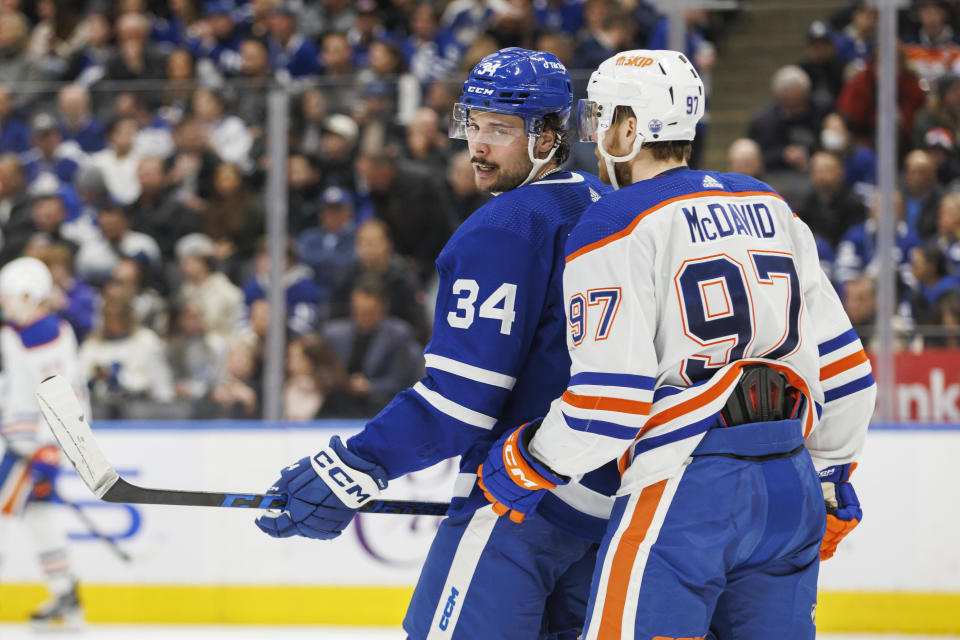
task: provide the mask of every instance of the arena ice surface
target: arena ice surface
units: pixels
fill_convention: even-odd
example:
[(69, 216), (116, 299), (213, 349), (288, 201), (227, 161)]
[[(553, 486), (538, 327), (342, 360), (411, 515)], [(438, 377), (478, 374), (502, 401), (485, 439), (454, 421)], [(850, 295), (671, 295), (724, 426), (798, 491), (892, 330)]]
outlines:
[[(35, 640), (39, 638), (62, 637), (66, 640), (127, 640), (132, 637), (141, 640), (158, 640), (172, 638), (179, 640), (297, 640), (301, 639), (322, 640), (402, 640), (406, 637), (402, 629), (327, 627), (205, 626), (149, 625), (145, 626), (125, 625), (90, 625), (80, 632), (57, 635), (45, 632), (37, 632), (28, 628), (26, 624), (0, 624), (0, 637), (4, 640)], [(960, 640), (960, 636), (937, 636), (881, 634), (817, 634), (819, 640)]]

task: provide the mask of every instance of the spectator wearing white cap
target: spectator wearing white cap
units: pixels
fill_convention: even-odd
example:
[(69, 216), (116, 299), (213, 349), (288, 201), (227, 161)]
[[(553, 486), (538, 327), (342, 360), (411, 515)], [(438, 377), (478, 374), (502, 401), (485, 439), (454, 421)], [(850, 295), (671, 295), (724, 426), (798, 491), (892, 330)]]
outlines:
[(198, 300), (201, 306), (206, 330), (227, 339), (238, 327), (242, 313), (243, 293), (225, 275), (214, 270), (214, 241), (209, 237), (200, 233), (193, 233), (185, 236), (177, 242), (175, 252), (184, 281), (176, 295), (181, 303), (190, 299)]

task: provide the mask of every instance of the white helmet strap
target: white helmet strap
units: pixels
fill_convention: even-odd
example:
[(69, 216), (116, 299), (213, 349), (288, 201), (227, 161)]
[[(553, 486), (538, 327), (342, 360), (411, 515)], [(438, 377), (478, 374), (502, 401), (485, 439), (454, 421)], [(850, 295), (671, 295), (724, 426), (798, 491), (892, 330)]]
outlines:
[(531, 182), (539, 173), (543, 166), (550, 162), (561, 144), (561, 139), (559, 134), (555, 134), (555, 141), (553, 146), (545, 158), (539, 159), (535, 157), (534, 149), (536, 142), (539, 138), (539, 134), (528, 136), (528, 155), (533, 165), (531, 170), (526, 178), (518, 187), (523, 186)]
[(634, 141), (632, 149), (628, 155), (620, 156), (614, 156), (605, 150), (603, 143), (605, 134), (609, 129), (601, 128), (597, 130), (597, 147), (600, 154), (604, 159), (611, 185), (616, 191), (620, 188), (615, 174), (614, 163), (628, 162), (636, 156), (640, 149), (644, 141), (643, 137), (638, 133)]

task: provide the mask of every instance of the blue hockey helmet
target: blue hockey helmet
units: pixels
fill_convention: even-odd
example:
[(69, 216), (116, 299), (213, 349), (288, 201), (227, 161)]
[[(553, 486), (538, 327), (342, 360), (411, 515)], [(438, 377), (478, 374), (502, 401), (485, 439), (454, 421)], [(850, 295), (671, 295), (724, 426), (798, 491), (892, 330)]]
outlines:
[(543, 118), (549, 114), (557, 114), (562, 128), (566, 128), (573, 105), (573, 84), (568, 71), (555, 55), (546, 52), (526, 50), (518, 47), (511, 47), (502, 49), (483, 58), (471, 72), (464, 84), (459, 102), (454, 105), (453, 121), (450, 132), (452, 138), (466, 139), (469, 111), (473, 109), (518, 116), (525, 120), (527, 136), (537, 136), (542, 129)]

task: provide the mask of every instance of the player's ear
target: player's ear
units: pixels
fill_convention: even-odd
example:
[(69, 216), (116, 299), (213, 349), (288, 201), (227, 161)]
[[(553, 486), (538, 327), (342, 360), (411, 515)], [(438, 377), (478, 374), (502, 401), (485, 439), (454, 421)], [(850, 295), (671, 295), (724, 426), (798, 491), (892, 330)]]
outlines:
[(628, 144), (628, 148), (632, 147), (634, 140), (637, 135), (637, 120), (635, 116), (630, 116), (624, 121), (623, 134), (625, 142)]
[(541, 132), (537, 139), (535, 146), (535, 153), (536, 157), (545, 157), (546, 155), (554, 145), (556, 140), (556, 133), (552, 128), (546, 127)]

